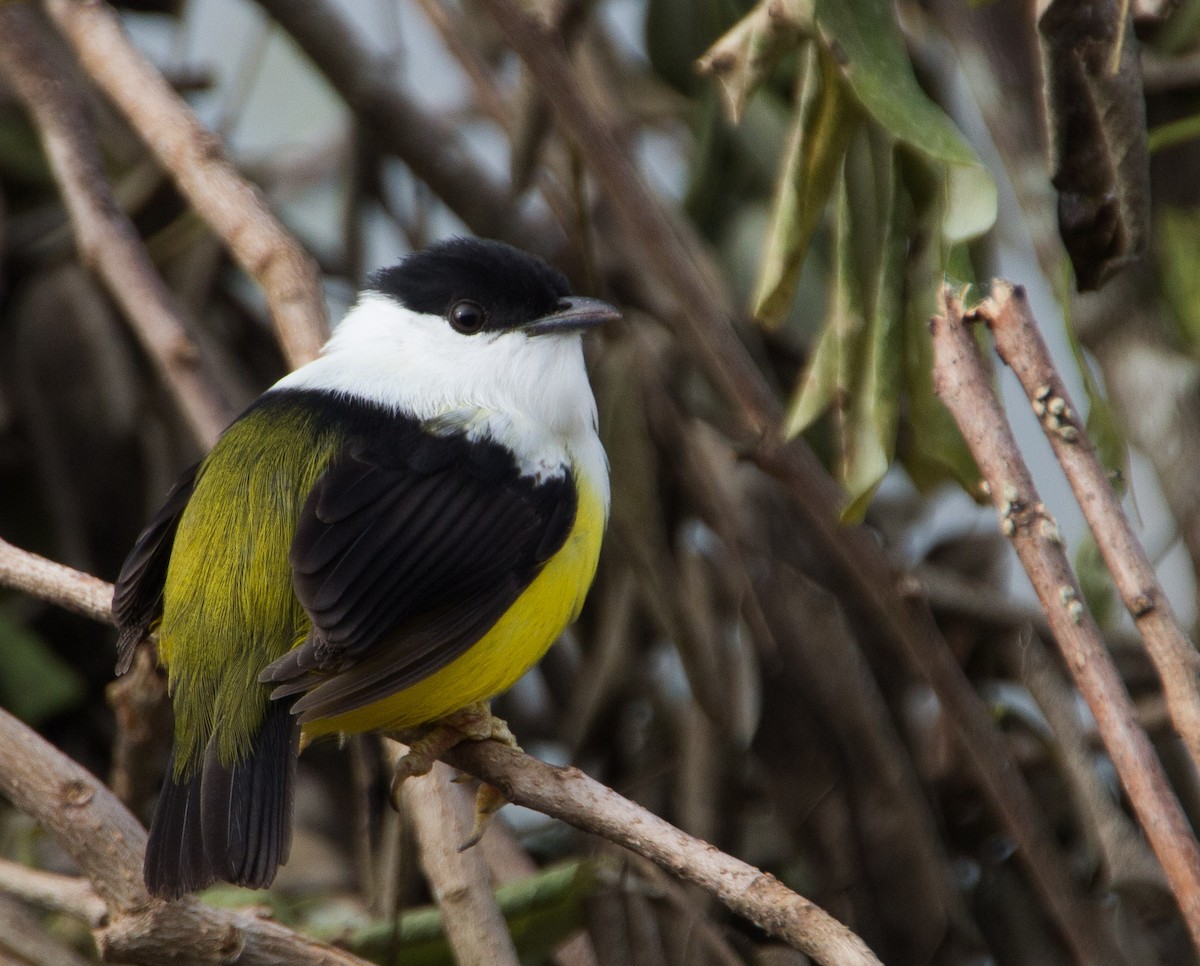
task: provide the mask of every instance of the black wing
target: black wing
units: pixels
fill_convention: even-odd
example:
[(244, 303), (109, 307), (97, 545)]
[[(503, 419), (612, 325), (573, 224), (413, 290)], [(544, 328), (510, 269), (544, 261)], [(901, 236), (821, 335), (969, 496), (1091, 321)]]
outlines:
[(169, 493), (163, 505), (142, 532), (124, 563), (115, 585), (112, 612), (119, 631), (117, 673), (122, 674), (128, 670), (136, 647), (146, 636), (150, 628), (162, 615), (164, 586), (173, 543), (181, 516), (192, 495), (200, 463), (196, 463), (186, 471)]
[(352, 443), (317, 483), (304, 506), (291, 549), (294, 588), (314, 625), (307, 641), (267, 668), (260, 679), (278, 684), (273, 698), (309, 691), (293, 708), (307, 720), (328, 717), (362, 707), (423, 679), (461, 655), (500, 618), (564, 542), (576, 515), (576, 496), (568, 473), (542, 482), (520, 476), (512, 455), (495, 443), (429, 435), (414, 425), (385, 447), (371, 443)]

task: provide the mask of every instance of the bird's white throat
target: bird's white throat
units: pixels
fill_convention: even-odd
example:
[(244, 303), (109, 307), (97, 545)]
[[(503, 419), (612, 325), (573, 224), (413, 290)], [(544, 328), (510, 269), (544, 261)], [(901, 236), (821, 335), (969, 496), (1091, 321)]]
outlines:
[(341, 322), (319, 358), (283, 378), (272, 389), (324, 390), (347, 395), (420, 419), (434, 430), (465, 431), (470, 437), (489, 437), (512, 450), (524, 475), (543, 477), (560, 475), (567, 465), (582, 474), (608, 505), (608, 465), (597, 434), (597, 409), (585, 368), (581, 340), (578, 332), (530, 337), (518, 330), (467, 335), (454, 331), (443, 318), (412, 312), (385, 295), (366, 292)]

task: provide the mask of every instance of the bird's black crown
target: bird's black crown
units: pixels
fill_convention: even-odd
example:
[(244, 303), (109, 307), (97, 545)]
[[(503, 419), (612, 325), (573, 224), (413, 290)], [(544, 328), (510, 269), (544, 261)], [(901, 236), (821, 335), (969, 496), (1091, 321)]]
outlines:
[(369, 278), (370, 289), (396, 300), (411, 311), (446, 316), (455, 305), (464, 300), (476, 303), (486, 311), (485, 331), (509, 329), (553, 313), (563, 298), (572, 294), (566, 276), (537, 257), (505, 243), (492, 240), (461, 237), (442, 242), (409, 256), (398, 265), (378, 271)]

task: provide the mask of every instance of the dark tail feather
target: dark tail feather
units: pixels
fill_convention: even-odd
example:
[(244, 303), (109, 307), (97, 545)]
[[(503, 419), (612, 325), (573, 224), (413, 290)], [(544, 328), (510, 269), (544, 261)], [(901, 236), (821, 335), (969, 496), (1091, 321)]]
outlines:
[(287, 860), (291, 839), (293, 786), (299, 731), (288, 702), (272, 702), (247, 758), (229, 768), (218, 761), (215, 738), (210, 741), (201, 770), (177, 784), (169, 772), (152, 823), (144, 867), (146, 886), (151, 893), (170, 900), (222, 880), (254, 889), (270, 885), (279, 866)]

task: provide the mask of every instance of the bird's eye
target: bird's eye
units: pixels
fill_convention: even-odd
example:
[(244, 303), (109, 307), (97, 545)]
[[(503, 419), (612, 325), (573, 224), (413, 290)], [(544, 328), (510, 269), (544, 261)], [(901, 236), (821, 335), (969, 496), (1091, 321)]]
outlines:
[(475, 334), (482, 330), (487, 320), (486, 312), (480, 304), (474, 301), (465, 299), (457, 302), (452, 306), (448, 314), (448, 319), (454, 329), (464, 334)]

